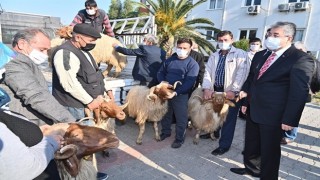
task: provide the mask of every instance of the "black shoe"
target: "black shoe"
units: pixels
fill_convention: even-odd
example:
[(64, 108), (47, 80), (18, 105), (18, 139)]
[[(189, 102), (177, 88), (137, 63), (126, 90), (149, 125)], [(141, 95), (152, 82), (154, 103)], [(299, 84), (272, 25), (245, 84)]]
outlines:
[(236, 174), (243, 175), (250, 175), (254, 177), (260, 177), (260, 174), (254, 173), (249, 171), (245, 168), (231, 168), (230, 171)]
[(171, 147), (174, 148), (180, 148), (182, 146), (183, 142), (176, 140), (172, 143)]
[(172, 136), (170, 135), (164, 134), (160, 134), (160, 141), (162, 141), (168, 137)]
[(228, 151), (229, 149), (218, 147), (218, 148), (212, 151), (211, 154), (214, 155), (222, 155)]
[(105, 173), (97, 172), (97, 180), (104, 180), (108, 179), (109, 176)]
[(205, 134), (201, 135), (200, 134), (200, 139), (207, 139), (211, 138), (210, 133)]

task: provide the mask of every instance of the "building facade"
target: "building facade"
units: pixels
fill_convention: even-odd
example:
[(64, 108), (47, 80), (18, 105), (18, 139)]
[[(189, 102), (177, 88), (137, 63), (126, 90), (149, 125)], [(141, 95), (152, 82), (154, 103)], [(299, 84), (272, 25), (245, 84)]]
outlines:
[(0, 42), (2, 42), (5, 44), (10, 45), (12, 41), (13, 35), (17, 33), (17, 31), (26, 28), (31, 27), (42, 28), (52, 37), (54, 37), (54, 30), (60, 27), (61, 27), (61, 21), (60, 17), (55, 17), (40, 15), (23, 13), (11, 12), (4, 12), (0, 13)]
[[(243, 38), (257, 37), (263, 40), (267, 30), (271, 25), (278, 21), (287, 21), (295, 23), (297, 26), (297, 32), (295, 37), (295, 41), (300, 41), (304, 43), (308, 50), (319, 59), (320, 41), (320, 21), (318, 20), (320, 17), (320, 0), (207, 0), (206, 2), (198, 6), (190, 12), (187, 18), (198, 18), (203, 17), (208, 18), (215, 23), (215, 27), (222, 30), (230, 30), (234, 35), (234, 40), (236, 41)], [(205, 33), (210, 36), (215, 36), (214, 32), (210, 31), (204, 32)], [(206, 39), (215, 43), (215, 40), (207, 36)], [(193, 0), (194, 4), (200, 0)]]

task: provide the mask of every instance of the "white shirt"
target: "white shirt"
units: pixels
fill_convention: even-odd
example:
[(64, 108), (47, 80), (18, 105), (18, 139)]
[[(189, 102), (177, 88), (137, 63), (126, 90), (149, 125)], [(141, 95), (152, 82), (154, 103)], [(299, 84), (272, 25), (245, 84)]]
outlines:
[[(291, 47), (291, 44), (289, 44), (289, 45), (275, 52), (273, 51), (271, 52), (276, 54), (276, 55), (272, 62), (271, 62), (269, 67), (282, 55), (285, 51)], [(270, 55), (271, 57), (271, 54)]]

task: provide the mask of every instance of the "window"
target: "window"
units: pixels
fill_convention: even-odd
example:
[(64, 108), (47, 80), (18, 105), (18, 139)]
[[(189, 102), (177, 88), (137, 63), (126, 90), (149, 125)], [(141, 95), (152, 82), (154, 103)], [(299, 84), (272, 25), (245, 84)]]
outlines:
[(11, 44), (13, 39), (13, 37), (18, 31), (18, 29), (13, 29), (3, 28), (3, 26), (1, 30), (2, 32), (2, 42), (5, 44)]
[(206, 40), (215, 40), (215, 35), (214, 31), (212, 31), (210, 30), (206, 32)]
[(308, 2), (310, 0), (288, 0), (288, 3), (303, 2)]
[(240, 30), (240, 34), (239, 39), (249, 39), (257, 36), (256, 35), (257, 30)]
[(302, 41), (304, 32), (304, 29), (297, 29), (296, 32), (294, 39), (294, 41)]
[(223, 0), (210, 0), (209, 3), (209, 9), (222, 9), (223, 7)]
[(245, 5), (243, 6), (248, 6), (257, 5), (261, 5), (261, 0), (245, 0)]

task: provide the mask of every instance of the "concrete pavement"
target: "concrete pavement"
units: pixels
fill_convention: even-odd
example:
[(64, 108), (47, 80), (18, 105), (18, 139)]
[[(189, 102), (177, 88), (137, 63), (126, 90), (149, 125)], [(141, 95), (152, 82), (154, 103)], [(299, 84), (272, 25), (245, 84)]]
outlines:
[[(189, 180), (194, 179), (199, 180), (232, 179), (256, 179), (249, 176), (238, 176), (228, 170), (233, 167), (243, 167), (242, 162), (243, 157), (241, 153), (244, 145), (244, 133), (245, 121), (238, 119), (235, 133), (233, 143), (229, 151), (221, 156), (212, 156), (210, 152), (218, 146), (218, 141), (206, 140), (201, 140), (197, 146), (192, 143), (195, 130), (187, 130), (185, 143), (178, 149), (172, 149), (171, 144), (174, 140), (174, 134), (169, 138), (161, 142), (156, 142), (153, 138), (154, 135), (152, 123), (147, 123), (142, 145), (136, 145), (135, 142), (138, 135), (138, 127), (132, 119), (128, 119), (125, 125), (115, 127), (117, 135), (121, 141), (119, 148), (111, 151), (109, 158), (99, 157), (98, 162), (99, 171), (108, 173), (110, 180), (147, 180), (180, 179)], [(320, 107), (312, 104), (307, 104), (302, 115), (298, 136), (295, 142), (288, 145), (282, 146), (282, 155), (279, 175), (279, 179), (283, 179), (294, 180), (298, 179), (313, 180), (320, 180)], [(51, 69), (45, 64), (42, 68), (50, 88), (51, 84)], [(123, 72), (120, 76), (131, 75), (130, 68), (127, 73)], [(174, 132), (174, 124), (172, 127)]]
[[(228, 152), (221, 156), (212, 156), (210, 152), (218, 146), (218, 141), (206, 140), (200, 140), (199, 145), (195, 145), (191, 142), (196, 131), (192, 130), (187, 131), (185, 142), (181, 148), (177, 149), (172, 149), (171, 144), (174, 140), (174, 132), (170, 138), (160, 142), (156, 142), (153, 138), (154, 135), (152, 123), (147, 123), (142, 145), (134, 144), (138, 134), (138, 127), (132, 119), (128, 119), (125, 125), (115, 127), (117, 135), (121, 141), (119, 148), (111, 151), (110, 157), (106, 159), (101, 157), (98, 158), (98, 163), (99, 171), (108, 173), (110, 180), (127, 180), (131, 179), (148, 180), (179, 179), (191, 180), (192, 179), (200, 180), (219, 179), (257, 179), (250, 176), (240, 176), (230, 172), (229, 169), (233, 167), (243, 167), (242, 162), (243, 157), (241, 153), (244, 143), (244, 133), (245, 121), (238, 119), (234, 139), (232, 146)], [(320, 179), (320, 123), (319, 119), (320, 115), (320, 106), (307, 104), (304, 110), (300, 125), (298, 136), (295, 142), (288, 145), (282, 146), (282, 152), (281, 165), (279, 175), (279, 179), (287, 179), (291, 180), (300, 179), (313, 180)]]

